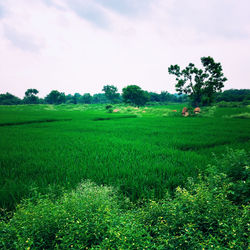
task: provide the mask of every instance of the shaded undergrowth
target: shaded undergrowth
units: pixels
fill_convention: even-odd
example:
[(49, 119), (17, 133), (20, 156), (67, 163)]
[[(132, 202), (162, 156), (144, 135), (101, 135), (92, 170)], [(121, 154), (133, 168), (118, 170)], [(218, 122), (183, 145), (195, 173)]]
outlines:
[(46, 119), (44, 120), (33, 120), (29, 121), (17, 122), (4, 123), (0, 123), (0, 127), (9, 126), (23, 125), (27, 124), (40, 123), (57, 122), (64, 121), (70, 121), (73, 119)]

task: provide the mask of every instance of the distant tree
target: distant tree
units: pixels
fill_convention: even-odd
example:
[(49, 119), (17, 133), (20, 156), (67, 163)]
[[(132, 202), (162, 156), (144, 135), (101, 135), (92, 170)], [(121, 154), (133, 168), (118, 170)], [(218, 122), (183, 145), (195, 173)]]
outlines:
[(159, 93), (160, 102), (170, 102), (171, 100), (171, 94), (166, 91), (161, 91), (160, 95)]
[(74, 103), (73, 96), (74, 95), (69, 94), (65, 96), (65, 103), (68, 104), (73, 104)]
[(118, 102), (119, 97), (119, 93), (116, 92), (118, 91), (117, 88), (113, 85), (105, 85), (102, 90), (103, 91), (105, 92), (105, 96), (106, 96), (108, 100), (110, 100), (111, 103), (115, 103)]
[(0, 105), (17, 105), (22, 103), (21, 99), (7, 92), (6, 94), (0, 94)]
[(148, 92), (150, 100), (150, 102), (160, 102), (160, 94), (153, 92)]
[(176, 76), (177, 84), (175, 85), (176, 91), (180, 94), (184, 93), (188, 95), (190, 99), (193, 106), (205, 105), (209, 105), (213, 100), (215, 93), (219, 91), (224, 87), (224, 82), (228, 79), (224, 77), (222, 71), (222, 67), (220, 63), (216, 63), (212, 57), (202, 57), (201, 60), (204, 69), (200, 69), (196, 68), (192, 62), (184, 69), (182, 71), (178, 65), (171, 65), (168, 69), (169, 74), (172, 74)]
[(28, 97), (35, 95), (36, 95), (40, 92), (36, 89), (27, 89), (26, 93), (25, 91), (25, 96)]
[(45, 102), (51, 104), (58, 104), (65, 103), (66, 99), (66, 98), (65, 94), (56, 90), (52, 90), (45, 98)]
[(250, 100), (250, 89), (228, 89), (230, 90), (226, 90), (221, 93), (218, 93), (216, 99), (218, 101), (223, 101), (234, 102), (234, 101), (238, 102)]
[(79, 93), (75, 93), (73, 97), (73, 103), (75, 104), (80, 103), (80, 101), (81, 95)]
[(130, 85), (124, 88), (123, 88), (122, 92), (122, 96), (125, 103), (129, 103), (133, 105), (139, 106), (143, 106), (148, 102), (150, 98), (148, 93), (140, 88), (139, 86), (135, 85)]
[(79, 103), (87, 104), (91, 104), (92, 102), (92, 97), (90, 93), (86, 93), (82, 95), (79, 101), (81, 102)]
[(109, 101), (106, 96), (106, 95), (102, 93), (97, 93), (99, 94), (94, 94), (92, 99), (92, 103), (96, 104), (100, 103), (105, 104), (105, 103), (109, 103)]
[(26, 104), (37, 104), (39, 103), (39, 99), (36, 95), (40, 92), (36, 89), (28, 89), (25, 93), (25, 98), (24, 96), (23, 102)]

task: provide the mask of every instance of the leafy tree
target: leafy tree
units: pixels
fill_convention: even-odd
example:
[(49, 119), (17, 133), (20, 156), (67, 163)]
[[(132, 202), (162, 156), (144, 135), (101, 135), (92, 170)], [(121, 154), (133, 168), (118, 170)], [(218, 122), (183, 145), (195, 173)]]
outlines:
[(122, 96), (125, 103), (129, 103), (133, 105), (140, 106), (144, 106), (149, 99), (150, 98), (148, 92), (145, 91), (140, 88), (139, 86), (135, 85), (130, 85), (124, 88), (123, 88), (122, 92)]
[(105, 95), (110, 102), (113, 103), (118, 102), (119, 97), (119, 93), (116, 92), (118, 91), (117, 88), (113, 85), (105, 85), (102, 90), (103, 91), (105, 92)]
[(108, 103), (109, 101), (106, 96), (106, 95), (102, 93), (97, 93), (99, 94), (94, 94), (92, 100), (93, 103), (95, 104), (100, 103), (105, 104), (103, 103)]
[(25, 92), (25, 96), (28, 97), (30, 97), (34, 95), (36, 95), (40, 92), (36, 89), (29, 89)]
[(224, 77), (222, 71), (222, 67), (220, 63), (216, 63), (212, 57), (202, 57), (201, 62), (204, 68), (205, 69), (200, 69), (196, 68), (192, 62), (184, 69), (182, 71), (178, 65), (171, 65), (168, 69), (169, 74), (172, 74), (176, 76), (177, 84), (175, 85), (176, 91), (180, 94), (184, 93), (188, 95), (190, 99), (193, 106), (205, 105), (209, 105), (213, 100), (215, 93), (219, 91), (224, 87), (224, 82), (228, 79)]
[(15, 105), (20, 104), (22, 103), (21, 99), (7, 92), (6, 94), (0, 94), (0, 105)]
[(160, 95), (158, 93), (152, 92), (150, 92), (148, 93), (150, 98), (150, 102), (160, 102)]
[(24, 96), (23, 102), (26, 104), (37, 104), (39, 103), (39, 99), (36, 95), (40, 92), (36, 89), (28, 89), (25, 93), (25, 98)]
[(65, 94), (56, 90), (52, 90), (45, 98), (46, 103), (53, 104), (58, 104), (65, 103), (66, 99), (66, 98)]
[(65, 96), (65, 100), (66, 104), (73, 104), (74, 103), (73, 96), (74, 95), (69, 94)]
[(92, 102), (92, 97), (90, 93), (86, 93), (82, 95), (80, 99), (80, 103), (87, 104), (91, 104)]
[(80, 102), (81, 95), (79, 93), (75, 93), (73, 97), (73, 103), (76, 104)]

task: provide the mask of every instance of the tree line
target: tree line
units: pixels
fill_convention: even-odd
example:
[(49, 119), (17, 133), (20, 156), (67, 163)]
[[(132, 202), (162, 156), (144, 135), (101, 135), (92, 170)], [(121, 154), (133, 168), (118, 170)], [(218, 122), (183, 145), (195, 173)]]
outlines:
[(117, 89), (114, 85), (106, 85), (102, 88), (104, 93), (99, 93), (91, 95), (90, 93), (85, 93), (81, 95), (80, 93), (68, 94), (67, 95), (63, 92), (60, 92), (56, 90), (52, 90), (45, 98), (40, 98), (36, 95), (40, 92), (36, 89), (28, 89), (25, 93), (24, 99), (19, 98), (11, 93), (0, 94), (0, 105), (7, 105), (30, 104), (94, 104), (123, 103), (126, 103), (139, 106), (144, 105), (147, 103), (159, 103), (178, 102), (182, 103), (187, 101), (187, 96), (185, 95), (171, 94), (166, 91), (159, 93), (143, 91), (139, 86), (135, 85), (130, 85), (123, 89), (124, 91), (120, 94)]
[[(189, 101), (188, 95), (171, 94), (166, 91), (162, 91), (161, 93), (149, 92), (145, 91), (145, 96), (140, 98), (133, 97), (133, 94), (131, 94), (131, 89), (141, 89), (139, 86), (135, 87), (130, 87), (125, 93), (125, 100), (123, 99), (123, 95), (114, 90), (114, 94), (108, 92), (110, 88), (116, 90), (116, 87), (112, 85), (105, 85), (103, 89), (105, 88), (106, 92), (91, 95), (90, 93), (79, 94), (79, 93), (65, 95), (65, 93), (56, 90), (52, 90), (45, 98), (40, 98), (36, 95), (39, 93), (37, 89), (28, 89), (25, 93), (23, 100), (7, 92), (6, 94), (0, 94), (0, 105), (7, 105), (30, 104), (97, 104), (120, 103), (124, 102), (132, 104), (133, 100), (136, 99), (135, 105), (147, 104), (162, 103), (185, 103)], [(229, 89), (231, 90), (226, 90), (220, 93), (216, 93), (215, 102), (225, 101), (228, 102), (237, 102), (246, 101), (250, 100), (250, 89)], [(132, 86), (137, 86), (135, 85), (129, 85)]]
[(143, 90), (138, 85), (129, 85), (122, 89), (122, 94), (118, 93), (118, 89), (113, 85), (105, 85), (102, 90), (105, 93), (99, 93), (92, 96), (89, 92), (82, 95), (78, 93), (65, 95), (65, 93), (53, 90), (43, 99), (38, 97), (37, 94), (39, 93), (37, 89), (29, 89), (25, 92), (25, 96), (22, 100), (19, 98), (9, 93), (4, 94), (0, 94), (0, 105), (33, 104), (41, 104), (45, 103), (50, 104), (60, 104), (64, 103), (69, 104), (85, 104), (108, 103), (125, 103), (137, 106), (142, 106), (149, 102), (154, 103), (181, 102), (188, 102), (193, 106), (203, 106), (210, 105), (216, 101), (246, 101), (250, 100), (250, 89), (243, 89), (239, 90), (233, 89), (222, 92), (223, 85), (227, 80), (223, 73), (221, 64), (214, 61), (213, 57), (207, 56), (209, 57), (201, 57), (201, 63), (203, 68), (199, 69), (192, 63), (182, 70), (179, 65), (171, 65), (168, 69), (169, 74), (174, 75), (177, 82), (175, 86), (177, 94), (171, 94), (166, 91), (162, 91), (160, 94)]

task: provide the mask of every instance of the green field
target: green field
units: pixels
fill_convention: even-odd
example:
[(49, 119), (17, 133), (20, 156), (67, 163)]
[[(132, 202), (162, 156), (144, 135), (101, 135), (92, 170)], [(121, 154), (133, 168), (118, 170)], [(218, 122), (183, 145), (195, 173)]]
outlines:
[(249, 174), (250, 122), (249, 118), (250, 110), (249, 106), (237, 105), (233, 107), (224, 107), (216, 106), (203, 108), (201, 114), (183, 118), (180, 113), (184, 105), (151, 106), (138, 108), (121, 105), (113, 106), (114, 113), (106, 110), (105, 105), (34, 105), (0, 106), (0, 177), (0, 249), (7, 249), (186, 249), (247, 249), (248, 239), (250, 183)]
[(138, 109), (131, 107), (120, 106), (114, 107), (120, 109), (117, 113), (108, 113), (103, 105), (22, 105), (18, 106), (0, 106), (0, 129), (1, 133), (0, 148), (0, 187), (0, 207), (9, 209), (13, 209), (23, 198), (32, 196), (34, 189), (42, 193), (54, 192), (60, 194), (62, 187), (69, 190), (74, 188), (83, 180), (87, 179), (99, 184), (106, 184), (116, 187), (132, 201), (136, 201), (140, 198), (162, 198), (167, 190), (172, 191), (178, 186), (182, 186), (186, 181), (188, 177), (194, 177), (208, 165), (213, 162), (213, 154), (220, 155), (224, 153), (227, 147), (248, 150), (250, 145), (250, 124), (249, 119), (230, 118), (232, 115), (250, 112), (249, 107), (231, 108), (224, 108), (214, 107), (204, 110), (200, 116), (183, 118), (180, 114), (183, 106), (175, 105), (147, 107)]

